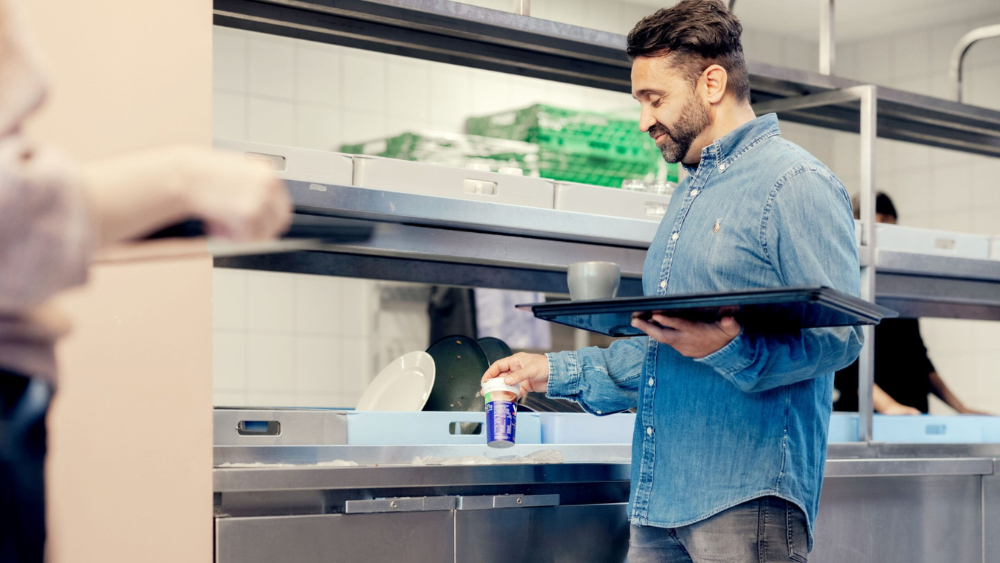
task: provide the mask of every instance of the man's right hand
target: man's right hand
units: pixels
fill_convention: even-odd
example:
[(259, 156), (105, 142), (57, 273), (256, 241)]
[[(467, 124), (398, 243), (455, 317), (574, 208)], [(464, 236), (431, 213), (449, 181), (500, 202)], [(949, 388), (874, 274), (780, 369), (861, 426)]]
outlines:
[(521, 386), (521, 395), (527, 392), (535, 392), (544, 393), (548, 388), (549, 370), (548, 358), (541, 354), (518, 353), (508, 357), (494, 362), (481, 378), (483, 382), (496, 377), (504, 377), (505, 384)]

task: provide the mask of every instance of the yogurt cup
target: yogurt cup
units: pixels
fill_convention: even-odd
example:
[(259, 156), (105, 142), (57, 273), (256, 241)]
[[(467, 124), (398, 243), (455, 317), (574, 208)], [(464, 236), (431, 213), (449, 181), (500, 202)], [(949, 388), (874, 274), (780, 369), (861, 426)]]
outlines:
[(516, 411), (516, 405), (515, 401), (520, 391), (519, 387), (505, 384), (502, 376), (485, 381), (482, 385), (482, 392), (486, 405), (486, 425), (487, 445), (496, 448), (505, 448), (512, 447), (515, 443)]

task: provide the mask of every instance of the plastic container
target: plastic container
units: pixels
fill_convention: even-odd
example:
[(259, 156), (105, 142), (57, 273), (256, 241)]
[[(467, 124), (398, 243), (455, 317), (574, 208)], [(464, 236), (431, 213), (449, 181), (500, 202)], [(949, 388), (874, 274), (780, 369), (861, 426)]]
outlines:
[(621, 413), (604, 416), (597, 416), (587, 413), (539, 413), (541, 423), (542, 443), (547, 444), (631, 444), (635, 422), (636, 415), (632, 413)]
[(482, 383), (482, 392), (486, 405), (486, 425), (487, 445), (496, 448), (505, 448), (512, 447), (515, 443), (515, 438), (517, 410), (515, 401), (520, 390), (517, 386), (506, 385), (502, 378), (494, 378)]
[(881, 249), (915, 253), (928, 254), (986, 260), (989, 256), (989, 237), (982, 235), (969, 234), (885, 224), (877, 224), (876, 229), (876, 237), (877, 247)]
[(912, 416), (873, 415), (873, 440), (894, 443), (982, 443), (984, 434), (983, 429), (983, 417), (969, 416), (936, 416), (932, 415)]
[(611, 189), (604, 187), (565, 182), (555, 182), (554, 209), (605, 216), (609, 216), (658, 222), (663, 218), (670, 201), (670, 195), (646, 193), (646, 182), (634, 180), (623, 182), (623, 189)]
[(858, 415), (854, 413), (846, 413), (834, 412), (831, 416), (828, 438), (828, 443), (833, 443), (854, 442), (858, 441), (859, 427)]

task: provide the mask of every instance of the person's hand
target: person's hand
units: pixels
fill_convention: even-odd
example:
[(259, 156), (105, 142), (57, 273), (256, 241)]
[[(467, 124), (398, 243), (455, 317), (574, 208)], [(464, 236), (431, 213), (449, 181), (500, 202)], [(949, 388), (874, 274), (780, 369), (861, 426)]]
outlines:
[(898, 403), (893, 404), (888, 406), (881, 411), (881, 414), (888, 415), (921, 415), (922, 413), (916, 408)]
[(248, 161), (241, 155), (196, 147), (184, 147), (144, 152), (106, 160), (88, 166), (83, 173), (83, 187), (90, 205), (102, 245), (137, 239), (161, 228), (190, 219), (199, 219), (204, 222), (208, 234), (238, 241), (266, 240), (286, 231), (291, 220), (291, 201), (284, 184), (264, 164)]
[(494, 362), (482, 377), (482, 382), (497, 377), (504, 377), (505, 384), (520, 386), (522, 395), (527, 392), (535, 392), (544, 393), (547, 389), (549, 374), (548, 358), (542, 354), (518, 353)]
[(719, 350), (731, 342), (741, 332), (741, 325), (732, 317), (728, 316), (712, 323), (698, 322), (656, 314), (652, 314), (651, 322), (635, 317), (632, 321), (632, 326), (642, 331), (657, 342), (670, 346), (686, 357), (702, 358)]
[(179, 165), (186, 176), (189, 197), (194, 215), (205, 222), (208, 234), (238, 241), (262, 240), (272, 238), (286, 231), (291, 221), (291, 201), (285, 186), (266, 165), (259, 162), (249, 161), (242, 155), (227, 152), (194, 150), (178, 154)]

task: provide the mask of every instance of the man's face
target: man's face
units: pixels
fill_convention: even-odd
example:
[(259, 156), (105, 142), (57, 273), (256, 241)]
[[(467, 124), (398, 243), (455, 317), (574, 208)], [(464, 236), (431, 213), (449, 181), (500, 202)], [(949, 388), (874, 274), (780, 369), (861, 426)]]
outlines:
[(695, 141), (711, 124), (711, 117), (689, 80), (675, 67), (669, 63), (669, 57), (638, 57), (633, 61), (631, 77), (633, 97), (641, 103), (640, 129), (651, 136), (667, 162), (682, 162), (693, 165), (699, 163), (702, 146)]

